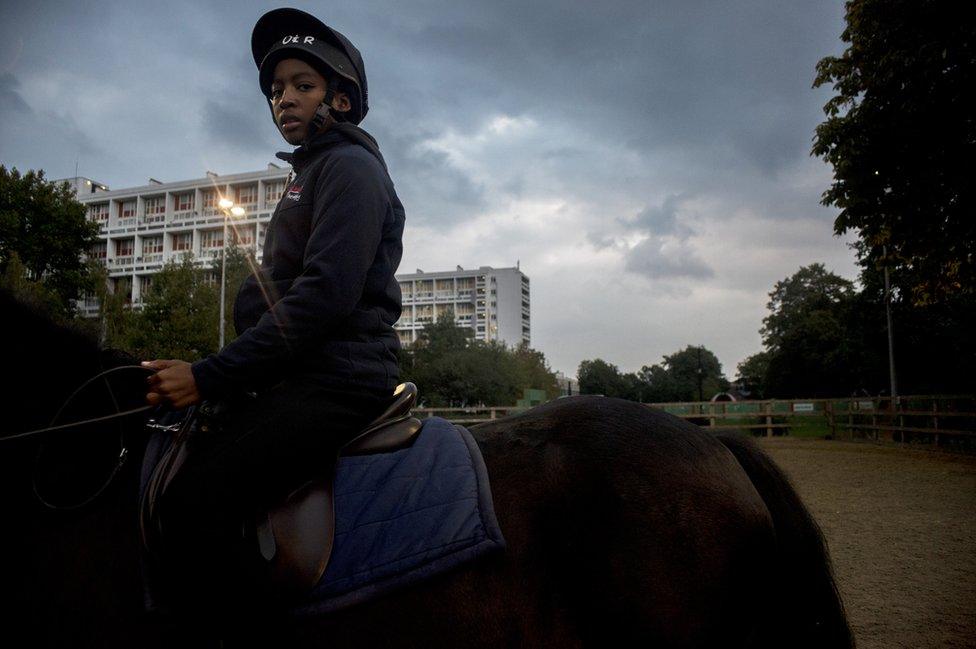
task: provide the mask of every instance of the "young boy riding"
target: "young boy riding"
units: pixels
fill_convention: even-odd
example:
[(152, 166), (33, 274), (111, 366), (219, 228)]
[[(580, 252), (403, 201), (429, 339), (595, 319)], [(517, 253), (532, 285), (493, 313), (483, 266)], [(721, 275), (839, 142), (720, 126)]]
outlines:
[(168, 548), (189, 560), (178, 565), (185, 576), (225, 585), (233, 581), (232, 547), (241, 546), (242, 522), (254, 508), (280, 497), (329, 466), (340, 446), (380, 413), (397, 385), (399, 340), (393, 326), (401, 313), (401, 294), (394, 274), (401, 258), (404, 212), (374, 138), (357, 126), (368, 111), (367, 82), (361, 55), (346, 37), (307, 13), (294, 9), (278, 9), (261, 16), (252, 33), (252, 49), (262, 92), (268, 99), (275, 124), (294, 152), (277, 154), (294, 169), (270, 222), (260, 270), (245, 280), (233, 306), (237, 338), (218, 352), (192, 364), (168, 359), (145, 362), (153, 370), (147, 401), (180, 409), (206, 401), (225, 415), (195, 434), (186, 463), (168, 488), (160, 507)]

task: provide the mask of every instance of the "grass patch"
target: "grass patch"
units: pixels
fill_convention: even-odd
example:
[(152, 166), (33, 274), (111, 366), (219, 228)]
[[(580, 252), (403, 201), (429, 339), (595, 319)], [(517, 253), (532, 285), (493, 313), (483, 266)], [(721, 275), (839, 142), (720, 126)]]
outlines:
[(830, 427), (825, 419), (813, 418), (793, 419), (796, 425), (790, 429), (790, 436), (799, 438), (810, 439), (822, 439), (828, 437), (832, 432)]
[[(825, 418), (815, 417), (786, 417), (773, 415), (773, 424), (780, 424), (787, 423), (791, 424), (791, 428), (774, 428), (774, 435), (779, 436), (785, 435), (803, 439), (822, 439), (827, 437), (831, 434), (831, 430)], [(764, 417), (754, 417), (716, 419), (716, 424), (730, 426), (764, 424)], [(748, 432), (756, 436), (765, 436), (766, 428), (743, 428), (742, 432)]]

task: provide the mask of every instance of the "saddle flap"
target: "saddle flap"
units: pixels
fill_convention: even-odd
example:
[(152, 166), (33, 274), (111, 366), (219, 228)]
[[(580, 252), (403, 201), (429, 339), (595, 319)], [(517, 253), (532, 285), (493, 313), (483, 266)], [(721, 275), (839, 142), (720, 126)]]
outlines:
[(256, 521), (258, 541), (262, 554), (268, 562), (270, 579), (279, 590), (296, 594), (304, 594), (313, 589), (324, 573), (332, 552), (334, 523), (333, 476), (327, 478), (310, 481), (294, 492), (284, 501), (269, 511), (258, 512)]

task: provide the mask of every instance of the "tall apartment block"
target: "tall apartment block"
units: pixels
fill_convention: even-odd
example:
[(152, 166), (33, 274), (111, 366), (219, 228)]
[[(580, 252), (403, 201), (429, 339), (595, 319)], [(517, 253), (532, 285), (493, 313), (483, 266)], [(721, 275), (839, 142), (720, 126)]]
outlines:
[[(167, 183), (151, 180), (148, 185), (111, 191), (104, 185), (86, 178), (72, 178), (65, 180), (75, 189), (79, 201), (87, 206), (89, 217), (100, 224), (100, 241), (88, 252), (91, 257), (102, 260), (108, 270), (113, 288), (128, 287), (132, 304), (140, 305), (142, 295), (151, 283), (153, 275), (169, 260), (188, 254), (201, 265), (211, 263), (221, 255), (224, 243), (224, 219), (228, 218), (228, 238), (239, 245), (251, 248), (259, 260), (270, 218), (284, 190), (289, 170), (270, 163), (265, 171), (219, 176), (210, 172), (205, 178)], [(217, 203), (222, 198), (229, 198), (246, 211), (243, 217), (226, 218)], [(92, 313), (98, 308), (95, 300), (87, 300), (79, 306), (84, 312)]]
[[(132, 305), (139, 306), (154, 276), (170, 260), (189, 254), (199, 265), (210, 264), (221, 255), (224, 243), (224, 219), (228, 220), (228, 240), (252, 249), (259, 262), (268, 225), (284, 189), (289, 170), (269, 163), (267, 170), (229, 175), (209, 174), (205, 178), (167, 183), (151, 180), (148, 185), (116, 190), (84, 177), (64, 179), (75, 189), (79, 201), (87, 206), (89, 217), (100, 225), (100, 240), (89, 252), (89, 256), (103, 261), (114, 289), (127, 288)], [(529, 279), (517, 268), (493, 268), (485, 265), (473, 271), (459, 267), (452, 271), (397, 275), (403, 297), (403, 314), (396, 326), (402, 343), (412, 344), (424, 326), (452, 308), (457, 325), (471, 328), (476, 340), (499, 341), (511, 346), (530, 342), (530, 302)], [(223, 196), (245, 209), (244, 217), (229, 219), (217, 205)], [(90, 298), (78, 306), (89, 315), (97, 313), (97, 302)]]
[(472, 328), (475, 340), (498, 341), (510, 346), (516, 346), (522, 342), (530, 345), (530, 293), (529, 279), (517, 268), (495, 268), (484, 266), (468, 271), (457, 265), (456, 271), (424, 272), (418, 269), (416, 273), (397, 275), (402, 294), (403, 313), (396, 326), (403, 345), (414, 343), (425, 325), (438, 319), (442, 315), (453, 309), (455, 321), (459, 326)]

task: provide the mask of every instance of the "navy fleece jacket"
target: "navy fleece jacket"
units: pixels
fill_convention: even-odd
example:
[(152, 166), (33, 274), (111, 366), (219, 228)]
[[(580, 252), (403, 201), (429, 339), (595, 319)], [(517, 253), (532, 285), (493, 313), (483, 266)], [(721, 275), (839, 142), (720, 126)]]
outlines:
[(401, 312), (401, 296), (395, 273), (401, 259), (404, 212), (374, 139), (359, 127), (343, 123), (334, 125), (292, 154), (277, 154), (294, 167), (295, 175), (282, 196), (269, 224), (260, 271), (245, 280), (235, 301), (234, 318), (238, 337), (217, 353), (193, 364), (192, 369), (200, 394), (205, 400), (223, 397), (242, 391), (260, 390), (287, 379), (309, 381), (329, 388), (388, 396), (398, 381), (399, 339), (393, 327)]

